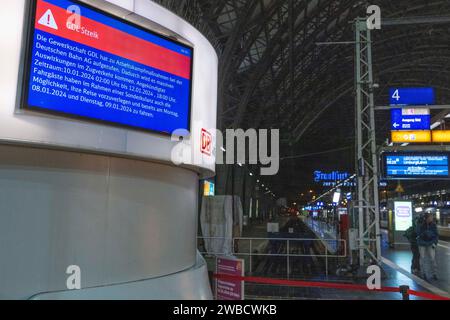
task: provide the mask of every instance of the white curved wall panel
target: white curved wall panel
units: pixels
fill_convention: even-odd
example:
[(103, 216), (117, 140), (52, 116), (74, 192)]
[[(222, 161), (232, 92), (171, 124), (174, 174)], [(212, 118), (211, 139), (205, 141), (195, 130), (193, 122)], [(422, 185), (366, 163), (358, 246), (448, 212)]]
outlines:
[(26, 298), (37, 293), (66, 290), (66, 268), (71, 265), (79, 265), (82, 271), (82, 288), (89, 288), (153, 278), (180, 272), (195, 266), (196, 256), (197, 204), (197, 173), (188, 170), (139, 161), (86, 154), (7, 146), (0, 146), (0, 298)]

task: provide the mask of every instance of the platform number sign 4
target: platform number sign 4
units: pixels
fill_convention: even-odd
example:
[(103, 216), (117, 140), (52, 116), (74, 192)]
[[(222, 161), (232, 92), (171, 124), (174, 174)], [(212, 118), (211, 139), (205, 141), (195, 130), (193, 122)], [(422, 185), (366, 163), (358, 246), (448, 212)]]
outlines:
[(401, 97), (400, 96), (398, 88), (397, 90), (395, 90), (392, 96), (392, 99), (394, 99), (398, 102), (399, 101)]
[(389, 95), (391, 105), (412, 106), (417, 106), (434, 105), (435, 103), (436, 97), (434, 88), (428, 87), (412, 87), (410, 88), (390, 88)]

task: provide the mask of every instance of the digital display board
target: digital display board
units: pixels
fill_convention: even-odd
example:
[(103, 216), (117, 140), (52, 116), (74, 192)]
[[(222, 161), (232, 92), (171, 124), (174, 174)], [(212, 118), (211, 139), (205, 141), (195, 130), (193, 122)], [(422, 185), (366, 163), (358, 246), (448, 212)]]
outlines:
[(395, 230), (398, 231), (405, 231), (412, 226), (413, 217), (412, 202), (408, 202), (396, 201), (394, 202), (395, 220)]
[(22, 108), (103, 122), (148, 131), (170, 134), (177, 129), (190, 130), (190, 120), (193, 55), (193, 48), (150, 31), (77, 1), (57, 0), (34, 0), (31, 5), (32, 15), (27, 46), (27, 53), (22, 101)]
[(449, 179), (449, 161), (450, 153), (420, 153), (412, 152), (410, 153), (386, 153), (382, 155), (383, 161), (383, 168), (385, 179)]

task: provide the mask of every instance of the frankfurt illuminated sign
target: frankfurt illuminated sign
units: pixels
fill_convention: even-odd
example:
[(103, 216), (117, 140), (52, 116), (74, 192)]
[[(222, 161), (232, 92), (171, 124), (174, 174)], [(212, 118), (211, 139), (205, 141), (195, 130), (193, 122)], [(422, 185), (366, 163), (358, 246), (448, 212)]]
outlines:
[(347, 172), (343, 172), (337, 171), (329, 172), (315, 171), (314, 174), (314, 182), (320, 183), (321, 182), (339, 182), (348, 179), (351, 175)]

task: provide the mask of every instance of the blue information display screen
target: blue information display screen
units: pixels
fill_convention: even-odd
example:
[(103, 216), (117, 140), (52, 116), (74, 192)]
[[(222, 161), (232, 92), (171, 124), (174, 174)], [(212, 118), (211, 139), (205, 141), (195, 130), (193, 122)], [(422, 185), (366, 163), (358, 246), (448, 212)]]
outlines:
[(424, 179), (428, 178), (433, 179), (449, 179), (449, 154), (446, 153), (438, 154), (408, 153), (410, 154), (402, 153), (400, 154), (394, 153), (383, 154), (383, 161), (385, 177), (388, 179)]
[(398, 105), (409, 106), (431, 105), (435, 104), (435, 92), (433, 88), (390, 88), (390, 106)]
[(391, 130), (430, 130), (431, 124), (431, 117), (428, 108), (427, 112), (421, 112), (416, 109), (403, 109), (400, 108), (396, 109), (391, 109)]
[(75, 1), (59, 0), (34, 0), (32, 8), (32, 20), (27, 53), (26, 79), (22, 104), (24, 108), (72, 116), (150, 131), (170, 134), (177, 129), (190, 130), (190, 120), (193, 55), (192, 48), (124, 21)]

